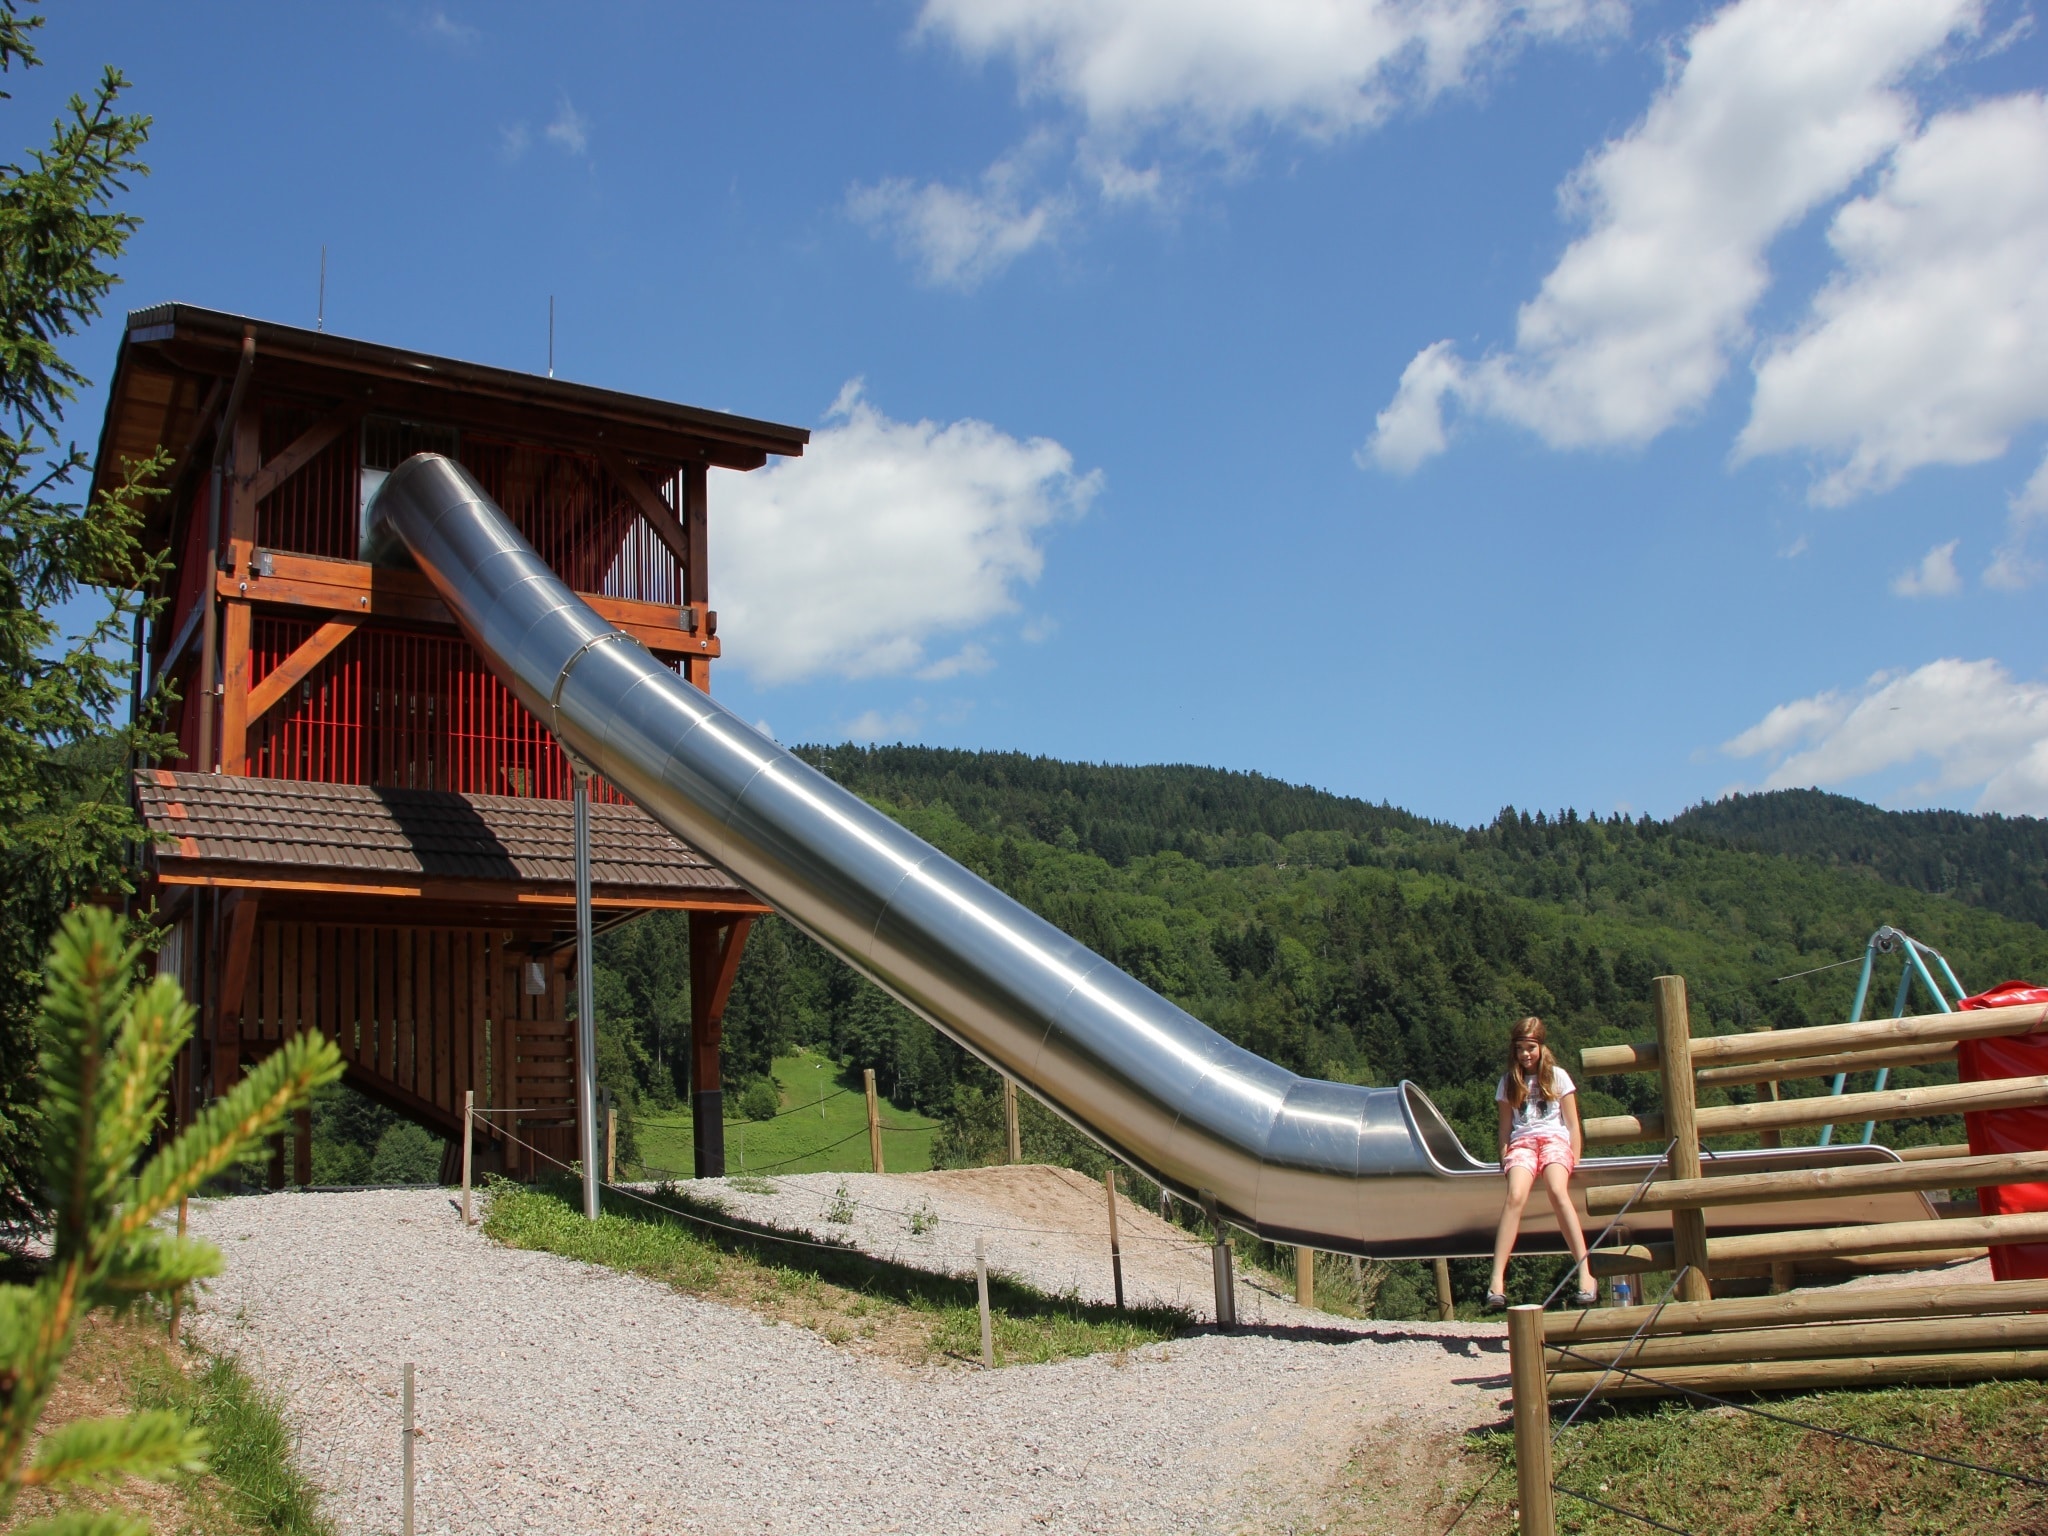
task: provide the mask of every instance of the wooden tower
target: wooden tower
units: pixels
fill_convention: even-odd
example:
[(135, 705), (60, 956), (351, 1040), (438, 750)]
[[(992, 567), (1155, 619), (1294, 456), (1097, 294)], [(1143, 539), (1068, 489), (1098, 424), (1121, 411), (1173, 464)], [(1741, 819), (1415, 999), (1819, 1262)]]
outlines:
[[(177, 756), (136, 773), (137, 804), (152, 834), (145, 889), (169, 929), (159, 968), (178, 977), (201, 1012), (197, 1035), (178, 1067), (174, 1111), (181, 1121), (292, 1032), (316, 1029), (338, 1041), (352, 1086), (445, 1137), (460, 1135), (465, 1092), (494, 1112), (478, 1124), (485, 1164), (529, 1177), (576, 1156), (575, 1033), (567, 1018), (574, 965), (571, 770), (557, 743), (493, 676), (421, 576), (359, 561), (365, 501), (387, 471), (417, 451), (445, 452), (472, 472), (556, 573), (602, 614), (702, 689), (720, 652), (707, 572), (707, 470), (749, 470), (804, 449), (807, 431), (175, 304), (132, 313), (121, 346), (94, 476), (96, 492), (154, 453), (168, 454), (145, 540), (171, 556), (162, 615), (135, 639), (148, 686), (174, 689)], [(723, 1173), (718, 1031), (749, 923), (768, 908), (598, 780), (593, 783), (593, 892), (599, 929), (657, 908), (687, 911), (691, 954), (691, 1077), (699, 1175)], [(311, 1178), (305, 1117), (296, 1136), (296, 1179)]]

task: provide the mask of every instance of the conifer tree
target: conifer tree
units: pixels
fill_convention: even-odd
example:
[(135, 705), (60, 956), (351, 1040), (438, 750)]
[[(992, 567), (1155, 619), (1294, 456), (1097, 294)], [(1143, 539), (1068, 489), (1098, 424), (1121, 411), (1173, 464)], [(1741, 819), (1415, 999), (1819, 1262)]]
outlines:
[[(83, 1321), (94, 1309), (127, 1307), (148, 1296), (164, 1296), (219, 1271), (222, 1257), (210, 1244), (164, 1231), (158, 1219), (248, 1151), (342, 1067), (334, 1042), (313, 1033), (292, 1037), (155, 1154), (143, 1155), (162, 1127), (169, 1070), (192, 1031), (193, 1011), (174, 979), (135, 980), (140, 952), (111, 912), (84, 906), (65, 916), (51, 951), (41, 1015), (39, 1172), (52, 1217), (52, 1258), (35, 1284), (0, 1286), (0, 1526), (23, 1487), (67, 1488), (204, 1469), (206, 1438), (177, 1412), (157, 1411), (78, 1420), (33, 1438)], [(147, 1525), (121, 1516), (78, 1512), (22, 1525), (17, 1536), (147, 1536)]]

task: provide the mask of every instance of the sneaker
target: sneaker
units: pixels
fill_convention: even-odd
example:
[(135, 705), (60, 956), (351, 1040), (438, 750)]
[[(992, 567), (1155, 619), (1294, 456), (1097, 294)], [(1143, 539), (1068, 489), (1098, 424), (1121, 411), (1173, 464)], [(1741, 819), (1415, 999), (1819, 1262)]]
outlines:
[(1504, 1311), (1508, 1304), (1505, 1294), (1495, 1291), (1488, 1291), (1485, 1296), (1484, 1307), (1487, 1312), (1497, 1312)]

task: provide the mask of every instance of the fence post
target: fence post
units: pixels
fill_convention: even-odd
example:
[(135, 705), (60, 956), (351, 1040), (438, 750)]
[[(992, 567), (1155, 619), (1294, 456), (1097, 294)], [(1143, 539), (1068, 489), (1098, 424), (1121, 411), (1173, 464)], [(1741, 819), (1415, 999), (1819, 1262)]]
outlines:
[(403, 1369), (402, 1507), (401, 1514), (402, 1536), (414, 1536), (414, 1451), (415, 1429), (414, 1394), (415, 1371), (413, 1362), (407, 1361)]
[[(1695, 1095), (1686, 986), (1682, 976), (1660, 976), (1653, 980), (1653, 1006), (1659, 1047), (1666, 1136), (1672, 1140), (1668, 1164), (1672, 1179), (1699, 1179), (1702, 1172), (1695, 1113)], [(1681, 1269), (1677, 1296), (1683, 1302), (1710, 1300), (1704, 1212), (1696, 1210), (1671, 1212), (1675, 1265)]]
[(465, 1226), (473, 1225), (472, 1204), (473, 1136), (474, 1112), (474, 1090), (466, 1090), (464, 1096), (462, 1163), (462, 1219)]
[(604, 1116), (605, 1142), (605, 1180), (607, 1184), (616, 1184), (616, 1098), (608, 1087), (605, 1091)]
[(1110, 1246), (1112, 1263), (1115, 1303), (1118, 1310), (1122, 1311), (1125, 1307), (1124, 1283), (1120, 1249), (1114, 1168), (1105, 1169), (1104, 1180), (1107, 1194)]
[(1447, 1258), (1438, 1257), (1433, 1264), (1440, 1318), (1444, 1323), (1455, 1320), (1455, 1310)]
[(991, 1318), (984, 1234), (977, 1233), (975, 1251), (982, 1362), (985, 1369), (994, 1369)]
[(1010, 1165), (1021, 1165), (1021, 1130), (1016, 1085), (1014, 1079), (1004, 1076), (1002, 1082), (1006, 1138), (1007, 1160)]
[(1297, 1245), (1295, 1249), (1295, 1299), (1298, 1306), (1312, 1310), (1315, 1306), (1314, 1260), (1316, 1251), (1309, 1247)]
[[(179, 1341), (183, 1287), (172, 1293), (169, 1327), (169, 1340), (174, 1347)], [(178, 1203), (176, 1227), (177, 1235), (181, 1238), (187, 1233), (188, 1201), (186, 1197), (181, 1197)]]
[(1520, 1536), (1554, 1536), (1551, 1453), (1542, 1325), (1543, 1308), (1533, 1305), (1520, 1305), (1508, 1308), (1513, 1414), (1513, 1433), (1517, 1472)]
[(864, 1069), (864, 1084), (872, 1171), (877, 1174), (885, 1172), (879, 1116), (875, 1072), (871, 1069)]

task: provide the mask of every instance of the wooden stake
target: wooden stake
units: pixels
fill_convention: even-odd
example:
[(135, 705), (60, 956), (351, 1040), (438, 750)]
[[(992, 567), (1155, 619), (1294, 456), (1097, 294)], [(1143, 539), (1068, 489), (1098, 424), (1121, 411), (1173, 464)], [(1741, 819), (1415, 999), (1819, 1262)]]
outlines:
[(864, 1085), (872, 1170), (876, 1175), (884, 1172), (884, 1158), (882, 1146), (875, 1073), (872, 1069), (864, 1069)]
[[(183, 1287), (172, 1293), (169, 1329), (169, 1340), (174, 1347), (179, 1341)], [(176, 1227), (177, 1235), (181, 1238), (187, 1233), (188, 1199), (182, 1196), (178, 1203)]]
[(609, 1089), (605, 1097), (605, 1179), (608, 1184), (616, 1183), (616, 1100)]
[(994, 1369), (991, 1313), (990, 1309), (985, 1244), (985, 1236), (977, 1234), (975, 1244), (978, 1301), (982, 1362), (985, 1369)]
[(462, 1161), (462, 1218), (465, 1226), (474, 1225), (472, 1205), (473, 1132), (474, 1122), (474, 1090), (466, 1090), (464, 1096), (464, 1115)]
[(1002, 1079), (1003, 1101), (1006, 1134), (1007, 1160), (1010, 1165), (1022, 1164), (1020, 1119), (1016, 1085), (1014, 1080), (1006, 1076)]
[[(1698, 1180), (1702, 1175), (1696, 1123), (1689, 1015), (1684, 978), (1664, 975), (1653, 980), (1653, 1009), (1657, 1029), (1666, 1132), (1672, 1142), (1668, 1162), (1673, 1180)], [(1687, 1302), (1709, 1300), (1706, 1227), (1703, 1213), (1695, 1209), (1673, 1211), (1672, 1226), (1675, 1263), (1685, 1267), (1677, 1286), (1677, 1297)]]
[(1119, 1312), (1125, 1309), (1124, 1283), (1120, 1249), (1114, 1169), (1105, 1169), (1104, 1180), (1107, 1198), (1110, 1247), (1112, 1263), (1115, 1304)]
[(1438, 1303), (1441, 1321), (1448, 1322), (1455, 1320), (1455, 1310), (1447, 1258), (1438, 1257), (1433, 1263)]
[(1297, 1305), (1307, 1309), (1315, 1308), (1314, 1264), (1315, 1252), (1311, 1247), (1295, 1246), (1295, 1298)]
[(1520, 1536), (1555, 1536), (1551, 1452), (1542, 1334), (1543, 1309), (1533, 1305), (1518, 1305), (1508, 1309), (1514, 1432)]
[(414, 1502), (415, 1376), (414, 1363), (407, 1361), (403, 1369), (402, 1494), (401, 1527), (403, 1536), (414, 1536)]

